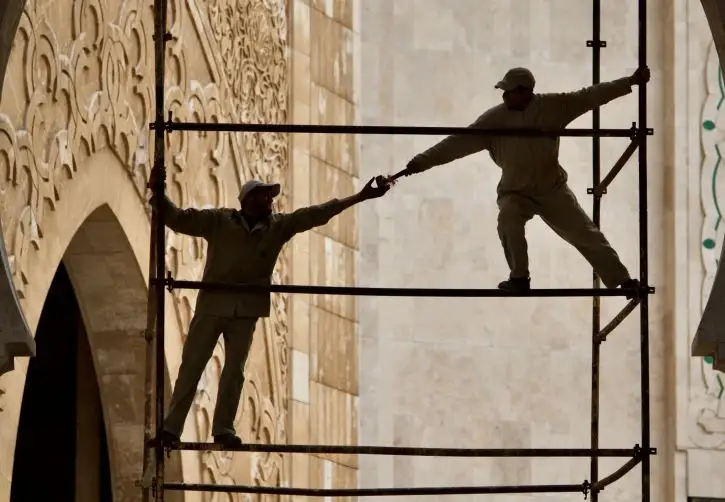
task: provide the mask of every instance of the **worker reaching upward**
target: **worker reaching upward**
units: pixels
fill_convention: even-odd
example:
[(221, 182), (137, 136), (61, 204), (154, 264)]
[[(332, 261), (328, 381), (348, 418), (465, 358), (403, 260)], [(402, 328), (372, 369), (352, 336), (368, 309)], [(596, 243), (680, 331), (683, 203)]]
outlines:
[[(632, 278), (615, 251), (579, 204), (567, 183), (567, 174), (558, 161), (559, 139), (554, 137), (535, 137), (452, 135), (414, 157), (401, 174), (405, 176), (421, 172), (487, 149), (492, 159), (503, 171), (497, 188), (498, 218), (498, 232), (510, 271), (509, 278), (498, 285), (499, 289), (515, 293), (530, 290), (530, 278), (525, 225), (537, 214), (560, 236), (575, 247), (587, 259), (603, 282), (609, 288), (637, 289), (640, 282)], [(512, 68), (495, 87), (503, 91), (503, 103), (489, 109), (468, 127), (484, 129), (521, 128), (554, 129), (564, 128), (575, 119), (585, 113), (631, 92), (631, 86), (647, 84), (651, 75), (647, 67), (636, 71), (630, 76), (588, 87), (575, 92), (539, 94), (534, 92), (535, 82), (533, 74), (526, 68)]]
[[(380, 176), (369, 181), (357, 194), (341, 199), (333, 199), (323, 204), (302, 208), (287, 214), (273, 213), (273, 199), (280, 193), (280, 185), (251, 180), (243, 185), (238, 197), (240, 209), (179, 209), (166, 197), (162, 200), (166, 226), (176, 232), (205, 239), (209, 244), (202, 280), (207, 282), (269, 285), (277, 258), (283, 246), (295, 235), (326, 224), (333, 217), (358, 203), (384, 195), (391, 186)], [(164, 443), (178, 443), (200, 379), (221, 334), (224, 338), (225, 357), (213, 419), (212, 432), (215, 442), (230, 446), (242, 444), (236, 433), (234, 423), (244, 383), (244, 368), (251, 345), (257, 320), (270, 315), (270, 293), (241, 293), (225, 291), (200, 290), (183, 349), (181, 363), (160, 440)], [(154, 169), (149, 184), (154, 187), (160, 172)]]

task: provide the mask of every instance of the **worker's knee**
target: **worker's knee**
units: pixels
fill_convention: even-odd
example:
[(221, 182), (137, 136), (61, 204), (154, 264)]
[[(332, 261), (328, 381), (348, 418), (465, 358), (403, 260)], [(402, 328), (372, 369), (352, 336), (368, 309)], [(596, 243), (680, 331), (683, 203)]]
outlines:
[(531, 210), (514, 197), (507, 197), (499, 200), (499, 211), (497, 221), (499, 232), (509, 229), (522, 228), (532, 216)]

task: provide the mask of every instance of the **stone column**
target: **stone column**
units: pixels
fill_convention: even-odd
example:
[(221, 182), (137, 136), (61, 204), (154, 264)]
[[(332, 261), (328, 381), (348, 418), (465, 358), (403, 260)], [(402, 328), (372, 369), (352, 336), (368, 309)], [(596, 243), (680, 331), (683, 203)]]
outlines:
[[(317, 444), (357, 444), (357, 313), (355, 297), (306, 296), (296, 295), (292, 297), (293, 332), (291, 345), (292, 381), (290, 442)], [(316, 0), (291, 0), (292, 32), (292, 122), (302, 124), (354, 124), (356, 117), (356, 102), (353, 65), (356, 33), (355, 18), (355, 0), (320, 1)], [(292, 135), (293, 207), (300, 207), (350, 195), (356, 190), (357, 156), (354, 138), (335, 135)], [(355, 261), (357, 245), (356, 212), (352, 209), (335, 218), (326, 226), (294, 237), (292, 281), (297, 284), (351, 286), (355, 284)], [(357, 487), (357, 461), (355, 457), (294, 455), (292, 461), (292, 485), (296, 487), (335, 488)]]

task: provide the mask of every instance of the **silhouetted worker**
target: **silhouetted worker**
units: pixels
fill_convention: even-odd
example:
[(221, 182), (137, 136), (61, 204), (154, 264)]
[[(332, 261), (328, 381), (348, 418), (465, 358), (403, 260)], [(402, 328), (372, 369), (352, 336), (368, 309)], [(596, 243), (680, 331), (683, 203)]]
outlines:
[[(165, 196), (165, 225), (176, 232), (205, 239), (209, 243), (202, 281), (269, 285), (278, 255), (284, 244), (297, 234), (325, 224), (336, 215), (360, 202), (384, 195), (391, 186), (378, 176), (376, 187), (372, 178), (357, 194), (341, 199), (333, 199), (320, 205), (303, 208), (287, 214), (272, 213), (273, 200), (280, 192), (280, 184), (266, 184), (254, 179), (245, 183), (238, 196), (241, 209), (179, 209)], [(215, 442), (233, 446), (241, 444), (233, 424), (239, 404), (244, 381), (244, 369), (258, 318), (270, 316), (270, 293), (242, 293), (200, 290), (182, 353), (182, 359), (161, 438), (163, 442), (178, 442), (200, 378), (212, 354), (221, 333), (224, 337), (225, 363), (221, 374), (212, 430)], [(158, 174), (152, 173), (151, 187), (156, 182)]]
[[(580, 251), (607, 287), (629, 289), (639, 287), (639, 281), (632, 278), (615, 251), (579, 204), (567, 183), (567, 174), (558, 161), (559, 139), (542, 137), (452, 135), (410, 160), (402, 175), (420, 173), (429, 169), (487, 149), (492, 159), (503, 171), (497, 188), (499, 212), (498, 219), (498, 232), (510, 270), (509, 278), (499, 284), (498, 288), (512, 293), (530, 290), (530, 279), (525, 224), (537, 214), (560, 236)], [(485, 111), (469, 128), (525, 128), (550, 129), (563, 128), (579, 116), (624, 95), (629, 94), (633, 85), (642, 85), (649, 81), (650, 71), (646, 67), (636, 71), (631, 76), (585, 88), (576, 92), (541, 94), (534, 93), (535, 78), (527, 68), (512, 68), (495, 87), (503, 91), (503, 103)]]

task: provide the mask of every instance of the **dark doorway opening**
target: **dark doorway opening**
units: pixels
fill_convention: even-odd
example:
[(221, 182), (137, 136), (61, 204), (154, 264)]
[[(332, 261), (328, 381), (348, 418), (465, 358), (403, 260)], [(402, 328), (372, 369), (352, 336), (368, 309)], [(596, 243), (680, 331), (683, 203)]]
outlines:
[(90, 348), (77, 300), (66, 269), (61, 262), (54, 277), (43, 308), (35, 336), (37, 356), (29, 361), (21, 408), (16, 442), (10, 502), (44, 501), (65, 502), (112, 502), (112, 494), (108, 450), (100, 396)]

